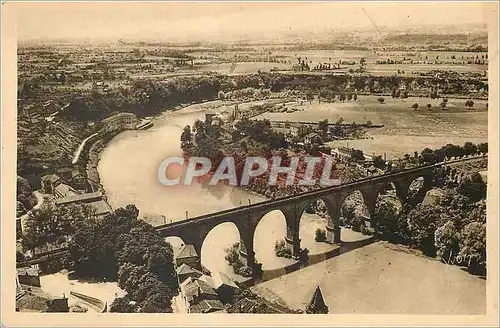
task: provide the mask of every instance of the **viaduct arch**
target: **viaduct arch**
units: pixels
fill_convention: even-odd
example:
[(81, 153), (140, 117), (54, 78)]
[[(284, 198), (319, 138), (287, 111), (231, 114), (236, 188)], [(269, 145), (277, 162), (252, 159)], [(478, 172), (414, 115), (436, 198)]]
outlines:
[(301, 217), (308, 206), (314, 201), (320, 199), (324, 201), (330, 217), (326, 227), (327, 235), (327, 241), (331, 243), (341, 243), (340, 215), (342, 203), (354, 191), (359, 190), (363, 196), (365, 204), (370, 215), (373, 215), (379, 194), (386, 190), (388, 185), (394, 184), (398, 198), (403, 206), (407, 202), (409, 187), (414, 180), (421, 177), (424, 179), (424, 189), (430, 189), (432, 185), (433, 169), (479, 158), (475, 157), (430, 165), (372, 177), (344, 184), (329, 187), (282, 198), (235, 208), (172, 223), (157, 227), (158, 232), (164, 237), (177, 236), (181, 238), (188, 244), (192, 244), (200, 255), (203, 243), (209, 232), (218, 225), (225, 222), (231, 222), (235, 224), (240, 236), (240, 254), (245, 258), (249, 267), (255, 267), (255, 255), (253, 242), (256, 228), (260, 220), (271, 211), (280, 210), (285, 217), (286, 225), (286, 242), (293, 255), (298, 255), (300, 251), (300, 242), (299, 231)]

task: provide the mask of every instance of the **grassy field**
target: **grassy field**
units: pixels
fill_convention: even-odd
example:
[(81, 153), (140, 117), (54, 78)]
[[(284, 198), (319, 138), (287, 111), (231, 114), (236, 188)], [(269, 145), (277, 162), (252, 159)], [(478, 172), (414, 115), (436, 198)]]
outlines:
[(267, 290), (269, 294), (275, 294), (293, 308), (304, 310), (316, 287), (320, 286), (330, 314), (484, 314), (486, 309), (486, 281), (461, 270), (459, 267), (446, 265), (433, 260), (406, 253), (384, 242), (377, 242), (281, 277), (259, 284), (254, 288), (257, 293)]
[[(475, 110), (467, 110), (464, 105), (465, 99), (449, 99), (446, 111), (441, 110), (439, 106), (441, 99), (432, 100), (428, 98), (410, 98), (403, 100), (384, 97), (386, 101), (382, 104), (377, 101), (378, 96), (360, 96), (357, 101), (328, 103), (318, 103), (318, 100), (296, 107), (300, 110), (293, 113), (265, 113), (255, 118), (260, 119), (266, 118), (271, 120), (284, 121), (300, 121), (317, 122), (326, 118), (332, 123), (343, 117), (345, 124), (354, 122), (361, 124), (370, 121), (374, 124), (381, 124), (385, 127), (368, 130), (368, 134), (372, 139), (341, 141), (331, 142), (331, 146), (345, 145), (360, 149), (369, 154), (381, 154), (385, 152), (388, 158), (396, 157), (426, 148), (437, 148), (449, 143), (463, 144), (466, 140), (478, 143), (487, 141), (488, 114), (485, 101), (476, 100), (474, 104)], [(414, 111), (411, 107), (415, 103), (419, 103), (419, 109)], [(429, 102), (433, 106), (431, 111), (427, 110), (426, 106)]]
[[(484, 57), (486, 53), (452, 52), (407, 52), (395, 51), (383, 52), (348, 50), (311, 50), (299, 51), (287, 49), (280, 50), (262, 49), (257, 48), (253, 50), (239, 51), (229, 51), (214, 53), (210, 50), (191, 52), (190, 55), (196, 58), (210, 58), (228, 61), (232, 61), (236, 56), (240, 56), (255, 60), (257, 62), (241, 62), (237, 64), (233, 74), (255, 73), (259, 70), (268, 71), (274, 67), (291, 70), (293, 65), (297, 64), (299, 57), (308, 63), (311, 68), (320, 63), (342, 63), (336, 72), (347, 72), (350, 68), (358, 69), (361, 58), (365, 59), (367, 72), (378, 75), (390, 76), (403, 69), (407, 74), (428, 72), (434, 70), (450, 70), (460, 72), (469, 72), (482, 73), (488, 69), (487, 65), (467, 64), (476, 58), (488, 61)], [(231, 64), (217, 64), (206, 61), (207, 65), (201, 66), (200, 71), (214, 71), (227, 74)], [(388, 60), (408, 60), (403, 64), (377, 64), (377, 61)], [(263, 62), (261, 58), (273, 58), (280, 63)], [(408, 61), (413, 59), (413, 65)]]

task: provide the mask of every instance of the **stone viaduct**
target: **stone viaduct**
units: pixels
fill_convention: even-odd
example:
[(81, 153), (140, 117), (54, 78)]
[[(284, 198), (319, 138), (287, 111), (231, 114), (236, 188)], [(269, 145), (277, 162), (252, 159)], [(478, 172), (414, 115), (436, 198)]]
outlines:
[(256, 263), (254, 249), (254, 235), (259, 221), (268, 213), (275, 210), (280, 210), (284, 215), (286, 222), (286, 242), (293, 255), (298, 255), (300, 251), (300, 243), (299, 228), (302, 215), (311, 202), (321, 199), (326, 205), (330, 218), (326, 227), (327, 235), (327, 242), (340, 244), (341, 240), (340, 216), (342, 204), (349, 195), (356, 191), (360, 191), (363, 196), (365, 204), (371, 217), (374, 212), (378, 195), (383, 192), (392, 184), (401, 203), (406, 203), (410, 184), (416, 179), (422, 177), (424, 181), (424, 188), (428, 190), (432, 187), (433, 170), (438, 167), (444, 166), (449, 173), (453, 164), (479, 159), (476, 156), (471, 158), (459, 159), (372, 177), (347, 183), (277, 199), (235, 208), (192, 218), (156, 227), (159, 233), (164, 237), (179, 237), (187, 244), (193, 244), (200, 257), (203, 243), (210, 231), (220, 224), (227, 222), (231, 222), (235, 224), (239, 232), (240, 238), (240, 254), (245, 258), (249, 267), (254, 268)]

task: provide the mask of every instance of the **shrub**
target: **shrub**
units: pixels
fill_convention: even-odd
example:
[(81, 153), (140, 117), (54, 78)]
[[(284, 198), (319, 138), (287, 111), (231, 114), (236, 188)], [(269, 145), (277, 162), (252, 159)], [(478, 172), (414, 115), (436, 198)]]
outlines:
[(246, 266), (243, 266), (236, 270), (235, 269), (235, 273), (244, 277), (251, 277), (252, 275), (252, 270), (250, 267)]
[(325, 242), (326, 240), (326, 231), (322, 229), (317, 229), (316, 232), (315, 241), (318, 242)]
[(417, 110), (419, 108), (419, 104), (418, 103), (414, 103), (412, 106), (413, 111), (414, 110)]
[(453, 222), (449, 220), (442, 226), (438, 228), (435, 232), (435, 245), (437, 249), (437, 254), (443, 261), (448, 262), (453, 260), (452, 256), (458, 254), (458, 232)]
[(245, 266), (239, 255), (239, 243), (235, 243), (229, 248), (225, 249), (226, 254), (225, 258), (228, 263), (232, 266), (233, 270), (236, 274), (240, 274), (238, 273), (241, 269), (241, 268)]
[(475, 202), (485, 198), (486, 194), (487, 187), (483, 180), (481, 176), (478, 172), (469, 175), (463, 178), (459, 184), (457, 188), (457, 192), (469, 198), (473, 202)]
[(382, 97), (380, 97), (376, 100), (380, 103), (384, 103), (385, 99)]
[(275, 246), (275, 253), (277, 257), (280, 257), (291, 258), (292, 256), (291, 250), (286, 247), (286, 244), (285, 240), (280, 240), (282, 241), (276, 241)]
[(475, 273), (484, 273), (486, 266), (486, 223), (482, 224), (478, 222), (473, 222), (465, 226), (460, 236), (460, 251), (459, 255), (466, 258), (469, 271)]
[(366, 228), (366, 225), (365, 220), (363, 217), (359, 216), (355, 216), (352, 221), (351, 226), (352, 224), (352, 229), (353, 231), (362, 232), (362, 227)]

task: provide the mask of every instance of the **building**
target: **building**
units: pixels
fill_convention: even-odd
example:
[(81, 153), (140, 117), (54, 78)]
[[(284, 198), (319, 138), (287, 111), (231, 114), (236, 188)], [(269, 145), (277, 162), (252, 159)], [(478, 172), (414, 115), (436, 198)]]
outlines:
[(35, 267), (30, 267), (26, 268), (17, 268), (17, 279), (20, 284), (32, 286), (39, 287), (41, 286), (39, 273), (39, 269)]
[(208, 313), (223, 312), (224, 309), (224, 305), (218, 300), (204, 300), (194, 305), (189, 307), (189, 313)]
[(132, 113), (120, 113), (109, 117), (101, 121), (102, 127), (99, 132), (102, 133), (106, 133), (114, 131), (120, 131), (130, 129), (135, 129), (137, 125), (138, 121), (136, 115)]
[(182, 245), (179, 250), (175, 258), (176, 266), (177, 267), (179, 268), (182, 264), (185, 264), (189, 266), (198, 270), (201, 270), (201, 264), (196, 251), (193, 245)]
[(176, 270), (178, 278), (180, 283), (184, 282), (187, 278), (191, 277), (192, 278), (197, 279), (203, 276), (203, 274), (201, 271), (194, 268), (184, 263), (182, 263)]
[(314, 143), (323, 144), (323, 141), (321, 137), (318, 133), (314, 132), (311, 132), (304, 137), (304, 142), (306, 145), (310, 145)]
[(47, 194), (54, 194), (55, 187), (61, 183), (61, 179), (58, 175), (54, 174), (48, 174), (50, 175), (46, 175), (41, 178), (42, 182), (42, 188), (44, 193)]
[(322, 293), (318, 285), (311, 299), (306, 307), (306, 313), (311, 314), (328, 314), (328, 306), (325, 304)]
[(205, 275), (201, 276), (199, 279), (206, 282), (209, 285), (215, 290), (217, 291), (220, 300), (224, 303), (229, 303), (234, 299), (234, 295), (238, 292), (239, 288), (233, 280), (223, 272), (217, 272), (211, 276)]
[(102, 192), (96, 192), (92, 193), (89, 193), (73, 195), (62, 198), (56, 200), (56, 206), (64, 205), (82, 203), (90, 205), (95, 208), (95, 216), (103, 216), (111, 212), (111, 208), (103, 198)]
[(189, 313), (193, 312), (190, 310), (199, 311), (198, 313), (204, 313), (199, 310), (203, 307), (199, 304), (205, 301), (209, 301), (210, 304), (216, 304), (223, 308), (222, 304), (219, 299), (216, 291), (208, 284), (204, 281), (190, 277), (180, 284), (180, 288), (183, 299), (185, 303), (185, 306)]
[(74, 188), (78, 190), (86, 190), (88, 186), (86, 177), (81, 170), (77, 167), (66, 167), (57, 169), (57, 175), (62, 179), (64, 183), (68, 184)]

